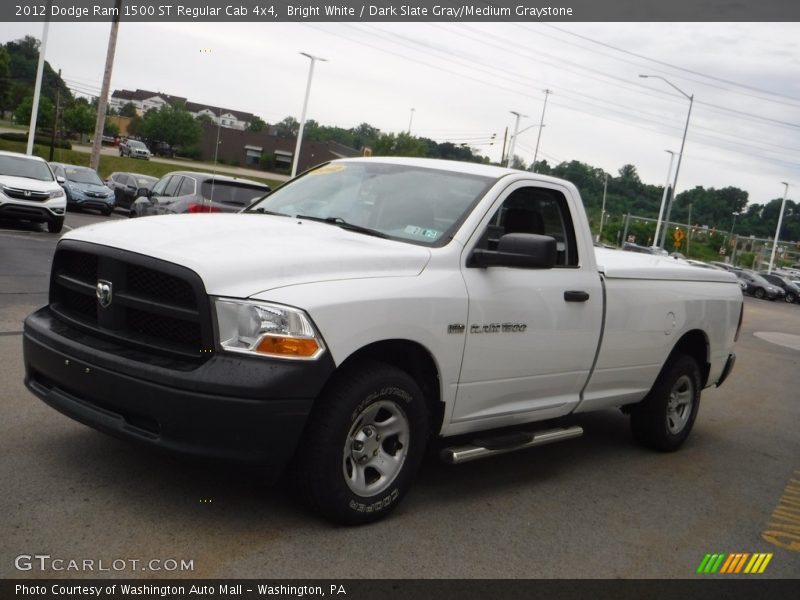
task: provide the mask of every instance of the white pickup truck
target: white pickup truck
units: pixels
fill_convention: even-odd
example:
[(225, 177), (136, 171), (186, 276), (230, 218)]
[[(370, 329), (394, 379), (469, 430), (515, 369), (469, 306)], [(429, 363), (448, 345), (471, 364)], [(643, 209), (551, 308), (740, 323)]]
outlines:
[(345, 523), (366, 523), (388, 514), (407, 493), (428, 444), (438, 443), (444, 460), (454, 463), (579, 436), (583, 430), (568, 421), (571, 414), (618, 407), (630, 415), (634, 439), (661, 452), (678, 449), (692, 429), (703, 388), (723, 383), (734, 363), (733, 346), (742, 320), (742, 294), (734, 275), (653, 256), (594, 249), (578, 190), (568, 182), (525, 172), (482, 165), (431, 160), (367, 158), (329, 162), (295, 179), (240, 213), (162, 216), (83, 227), (63, 236), (54, 255), (48, 305), (26, 318), (24, 340), (26, 383), (31, 391), (59, 411), (99, 430), (154, 446), (201, 456), (256, 461), (274, 474), (285, 470), (310, 506), (328, 518)]

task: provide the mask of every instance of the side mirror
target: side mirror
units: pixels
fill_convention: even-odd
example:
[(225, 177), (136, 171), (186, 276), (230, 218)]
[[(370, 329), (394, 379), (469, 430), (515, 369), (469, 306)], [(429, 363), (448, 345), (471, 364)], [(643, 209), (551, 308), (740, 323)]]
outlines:
[(142, 187), (137, 189), (136, 194), (138, 196), (146, 197), (149, 198), (151, 194), (150, 188), (146, 188)]
[(486, 268), (492, 266), (499, 266), (523, 268), (548, 269), (553, 267), (556, 263), (557, 249), (556, 241), (553, 237), (535, 234), (517, 233), (503, 235), (499, 240), (497, 250), (493, 251), (481, 249), (475, 249), (470, 256), (467, 263), (468, 267)]
[(56, 178), (57, 183), (61, 185), (64, 185), (66, 182), (65, 176), (57, 175)]

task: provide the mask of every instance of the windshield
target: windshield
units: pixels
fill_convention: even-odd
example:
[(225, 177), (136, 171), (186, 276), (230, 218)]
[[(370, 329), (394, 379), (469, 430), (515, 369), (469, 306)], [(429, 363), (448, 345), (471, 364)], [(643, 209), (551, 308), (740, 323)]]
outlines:
[(0, 175), (28, 178), (43, 181), (53, 181), (54, 179), (49, 167), (45, 162), (25, 157), (5, 156), (0, 156)]
[(251, 207), (248, 212), (259, 210), (293, 216), (303, 215), (320, 219), (338, 219), (350, 224), (371, 229), (392, 238), (427, 246), (445, 245), (471, 209), (494, 182), (494, 178), (412, 166), (367, 161), (347, 163), (331, 163), (318, 168), (283, 186)]
[(71, 167), (67, 166), (65, 169), (65, 176), (68, 181), (76, 183), (104, 185), (95, 171), (89, 168), (79, 167)]
[(134, 140), (129, 140), (128, 143), (129, 146), (136, 149), (147, 149), (146, 145), (143, 142)]

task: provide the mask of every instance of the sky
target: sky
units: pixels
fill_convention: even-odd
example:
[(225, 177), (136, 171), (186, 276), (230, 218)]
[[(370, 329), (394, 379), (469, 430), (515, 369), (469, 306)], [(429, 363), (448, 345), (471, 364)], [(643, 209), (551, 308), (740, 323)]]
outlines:
[[(511, 136), (516, 122), (511, 110), (522, 114), (515, 151), (528, 165), (533, 161), (543, 110), (544, 122), (537, 156), (552, 164), (577, 159), (615, 175), (624, 164), (635, 164), (644, 183), (665, 185), (671, 152), (679, 152), (690, 102), (661, 78), (639, 78), (640, 74), (661, 76), (694, 100), (677, 188), (736, 186), (748, 191), (751, 204), (782, 197), (787, 181), (790, 199), (800, 199), (800, 23), (160, 23), (121, 23), (111, 87), (158, 91), (195, 101), (253, 113), (271, 123), (290, 115), (300, 118), (310, 62), (300, 51), (328, 59), (316, 64), (307, 117), (322, 124), (347, 128), (366, 122), (389, 134), (407, 131), (443, 142), (464, 143), (498, 161), (506, 128)], [(51, 23), (45, 58), (77, 93), (99, 94), (110, 25), (101, 23)], [(43, 23), (0, 23), (0, 43), (30, 35), (41, 38)]]

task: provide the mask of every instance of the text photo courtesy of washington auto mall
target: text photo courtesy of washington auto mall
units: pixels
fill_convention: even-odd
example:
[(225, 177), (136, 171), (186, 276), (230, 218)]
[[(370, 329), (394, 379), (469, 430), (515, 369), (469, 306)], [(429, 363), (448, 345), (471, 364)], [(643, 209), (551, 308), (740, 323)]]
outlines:
[(557, 598), (794, 597), (800, 568), (800, 5), (789, 1), (593, 2), (441, 1), (171, 3), (163, 0), (13, 0), (0, 9), (0, 598), (156, 597)]

